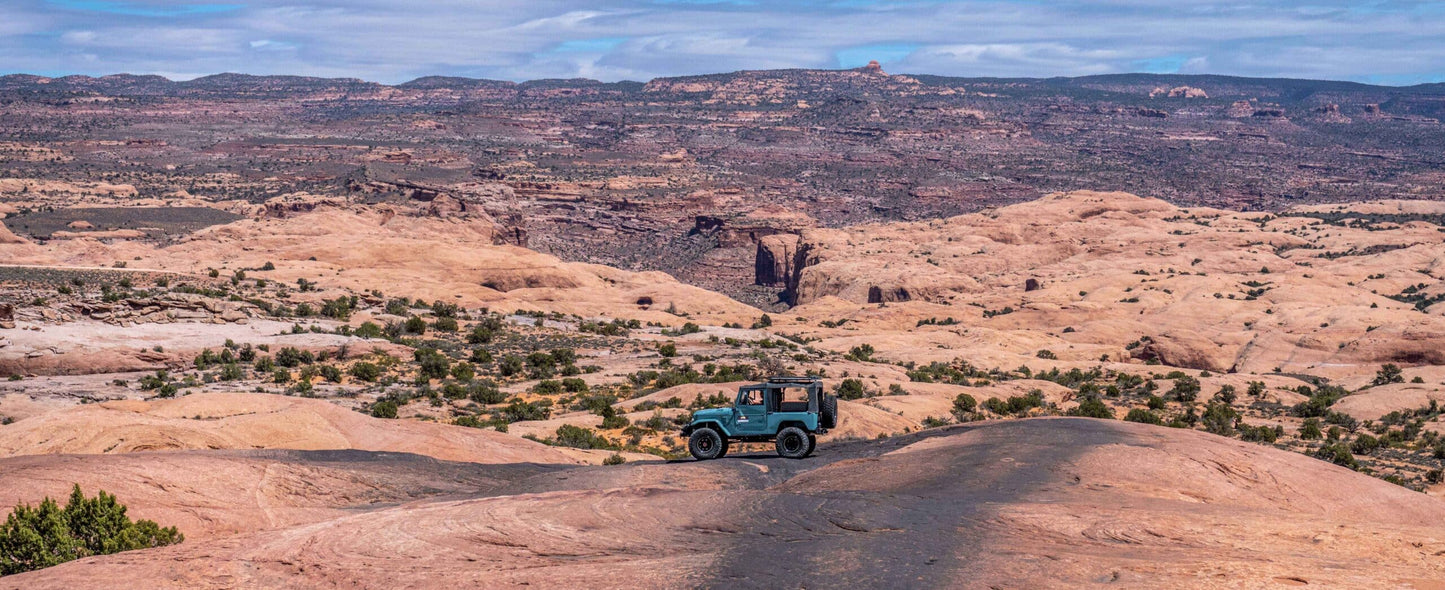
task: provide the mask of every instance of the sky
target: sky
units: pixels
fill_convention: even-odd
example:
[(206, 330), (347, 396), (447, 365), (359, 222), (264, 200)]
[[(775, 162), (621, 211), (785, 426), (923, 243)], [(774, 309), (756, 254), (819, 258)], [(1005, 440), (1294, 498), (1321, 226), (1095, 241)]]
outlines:
[(774, 68), (852, 68), (877, 59), (888, 72), (961, 76), (1041, 77), (1133, 72), (1207, 74), (1347, 80), (1394, 85), (1445, 81), (1445, 1), (1342, 1), (1223, 3), (1204, 0), (995, 0), (991, 1), (769, 0), (179, 0), (0, 0), (0, 72), (45, 75), (135, 73), (186, 79), (222, 72), (352, 77), (392, 84), (431, 74), (513, 80), (582, 77), (610, 81)]

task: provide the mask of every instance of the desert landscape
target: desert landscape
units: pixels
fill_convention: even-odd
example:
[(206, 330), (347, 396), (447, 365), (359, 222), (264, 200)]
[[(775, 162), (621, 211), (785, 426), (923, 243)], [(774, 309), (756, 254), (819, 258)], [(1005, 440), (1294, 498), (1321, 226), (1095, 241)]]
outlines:
[[(875, 63), (858, 69), (757, 71), (612, 83), (565, 79), (518, 83), (434, 76), (392, 86), (347, 79), (221, 75), (180, 82), (154, 76), (0, 76), (0, 506), (22, 506), (105, 490), (134, 518), (173, 528), (185, 538), (1, 576), (0, 588), (647, 587), (1232, 587), (1445, 588), (1445, 159), (1445, 87), (1145, 74), (1014, 79), (892, 75)], [(742, 443), (724, 459), (694, 462), (681, 431), (697, 410), (732, 406), (739, 387), (778, 375), (817, 376), (838, 399), (840, 419), (806, 460), (777, 458), (770, 443)]]

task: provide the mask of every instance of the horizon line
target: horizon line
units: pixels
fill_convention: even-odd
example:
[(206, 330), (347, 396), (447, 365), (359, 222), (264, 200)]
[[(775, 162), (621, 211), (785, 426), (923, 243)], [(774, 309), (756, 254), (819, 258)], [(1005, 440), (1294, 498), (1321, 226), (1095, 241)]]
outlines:
[[(421, 80), (436, 78), (525, 85), (530, 83), (564, 81), (588, 82), (607, 85), (620, 84), (645, 84), (651, 81), (762, 72), (848, 72), (864, 70), (866, 66), (854, 68), (789, 68), (749, 69), (669, 76), (659, 76), (644, 80), (625, 79), (609, 81), (583, 77), (563, 78), (533, 78), (522, 80), (472, 77), (460, 75), (434, 74), (421, 75), (401, 82), (389, 83), (351, 76), (316, 76), (301, 74), (256, 74), (232, 71), (219, 72), (191, 77), (171, 77), (165, 74), (120, 72), (99, 75), (80, 73), (50, 75), (19, 71), (11, 72), (0, 72), (0, 78), (21, 76), (57, 80), (71, 78), (83, 78), (95, 80), (117, 77), (153, 77), (180, 84), (221, 76), (241, 76), (257, 78), (294, 78), (318, 80), (352, 81), (389, 87), (403, 86)], [(966, 76), (920, 73), (885, 73), (890, 76), (925, 77), (962, 80), (1069, 80), (1131, 76), (1190, 78), (1226, 78), (1263, 81), (1274, 80), (1347, 84), (1368, 87), (1403, 89), (1431, 86), (1445, 86), (1445, 81), (1423, 82), (1412, 84), (1384, 84), (1342, 79), (1253, 76), (1211, 73), (1168, 73), (1138, 71), (1074, 76)]]

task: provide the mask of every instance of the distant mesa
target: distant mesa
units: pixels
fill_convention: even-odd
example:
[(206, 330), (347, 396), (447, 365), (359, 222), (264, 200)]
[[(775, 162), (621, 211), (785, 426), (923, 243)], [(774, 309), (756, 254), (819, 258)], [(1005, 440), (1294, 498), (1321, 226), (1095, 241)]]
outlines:
[(861, 71), (867, 73), (873, 73), (886, 75), (880, 64), (877, 60), (871, 60), (868, 64), (859, 69)]

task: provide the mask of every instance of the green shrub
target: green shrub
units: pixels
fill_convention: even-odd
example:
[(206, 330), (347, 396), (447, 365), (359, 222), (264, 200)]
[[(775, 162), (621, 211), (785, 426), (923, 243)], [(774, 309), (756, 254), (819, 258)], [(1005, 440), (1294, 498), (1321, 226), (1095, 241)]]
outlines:
[(369, 382), (374, 382), (381, 376), (381, 369), (378, 365), (364, 361), (353, 364), (350, 368), (348, 372), (351, 376), (362, 381)]
[(1237, 398), (1236, 388), (1232, 385), (1224, 384), (1215, 395), (1215, 399), (1227, 404), (1233, 404)]
[(848, 360), (864, 362), (869, 362), (873, 361), (872, 356), (876, 351), (871, 345), (865, 343), (852, 348), (845, 356)]
[(518, 398), (513, 398), (506, 407), (497, 412), (498, 417), (506, 422), (545, 420), (551, 416), (550, 404), (540, 402), (525, 402)]
[(962, 422), (968, 421), (974, 416), (978, 406), (978, 402), (971, 395), (964, 393), (960, 393), (953, 399), (952, 413), (957, 421)]
[(452, 377), (462, 382), (469, 382), (475, 378), (475, 369), (469, 362), (459, 362), (451, 366), (450, 373)]
[(1014, 414), (1020, 416), (1026, 416), (1032, 408), (1042, 407), (1044, 403), (1042, 391), (1036, 389), (1023, 396), (1012, 396), (1005, 400), (997, 398), (990, 398), (983, 403), (984, 407), (995, 414), (1002, 415)]
[(500, 390), (494, 382), (490, 380), (473, 381), (468, 388), (469, 394), (469, 398), (478, 403), (485, 404), (495, 404), (504, 402), (507, 398), (506, 394)]
[(389, 400), (381, 400), (371, 405), (371, 416), (378, 418), (396, 419), (398, 415), (398, 405), (395, 401)]
[(1358, 469), (1359, 465), (1350, 450), (1348, 446), (1341, 443), (1336, 443), (1323, 446), (1315, 452), (1315, 457), (1343, 466), (1353, 469)]
[(619, 454), (613, 453), (615, 454), (611, 455), (604, 459), (603, 464), (608, 466), (625, 464), (626, 460), (624, 457)]
[(1157, 425), (1161, 425), (1163, 422), (1160, 416), (1149, 410), (1141, 408), (1135, 408), (1130, 410), (1124, 419), (1125, 421)]
[(1374, 385), (1384, 385), (1404, 382), (1403, 376), (1400, 367), (1392, 363), (1386, 363), (1379, 370), (1373, 382)]
[(1240, 423), (1239, 428), (1241, 439), (1246, 441), (1272, 443), (1275, 442), (1282, 432), (1282, 427), (1274, 426), (1252, 426)]
[(169, 545), (182, 542), (185, 537), (174, 527), (162, 527), (150, 520), (131, 521), (126, 514), (127, 508), (116, 501), (116, 497), (100, 491), (95, 498), (86, 498), (79, 487), (75, 485), (64, 509), (47, 496), (36, 508), (25, 504), (17, 505), (0, 528), (0, 576), (41, 569), (84, 557)]
[(419, 372), (423, 377), (433, 379), (444, 379), (450, 372), (450, 359), (444, 354), (434, 348), (420, 348), (414, 351), (414, 358), (419, 364)]
[(591, 429), (570, 425), (561, 425), (555, 432), (554, 444), (562, 446), (584, 449), (617, 449), (616, 445), (609, 442), (606, 438), (596, 434)]
[(605, 416), (601, 424), (601, 428), (606, 429), (617, 429), (629, 426), (630, 422), (626, 417), (614, 414)]
[(315, 356), (309, 351), (302, 350), (292, 347), (285, 347), (276, 353), (274, 361), (276, 365), (287, 368), (293, 368), (303, 364), (310, 364), (315, 362)]
[(561, 366), (571, 365), (575, 363), (577, 357), (575, 351), (569, 348), (558, 348), (550, 351), (549, 356), (551, 357), (554, 364)]
[[(1308, 400), (1295, 405), (1290, 410), (1293, 415), (1306, 418), (1317, 417), (1324, 417), (1331, 413), (1329, 407), (1341, 398), (1348, 395), (1348, 391), (1338, 386), (1326, 385), (1320, 385), (1311, 392), (1307, 391), (1302, 391), (1310, 396)], [(1307, 386), (1301, 386), (1300, 390), (1307, 390)]]
[(343, 296), (332, 300), (324, 300), (320, 311), (321, 315), (342, 321), (349, 319), (351, 313), (357, 303), (356, 297), (347, 297)]
[(1373, 436), (1369, 434), (1362, 433), (1351, 443), (1350, 448), (1353, 453), (1358, 454), (1368, 454), (1376, 450), (1381, 446), (1379, 440)]
[(1185, 403), (1192, 402), (1196, 399), (1200, 391), (1200, 382), (1196, 379), (1187, 375), (1181, 375), (1174, 379), (1174, 385), (1169, 393), (1174, 396), (1180, 401)]
[(219, 376), (219, 379), (223, 381), (234, 381), (244, 378), (244, 371), (240, 365), (236, 363), (229, 363), (222, 366)]
[(1212, 402), (1207, 405), (1201, 419), (1207, 432), (1223, 436), (1232, 436), (1235, 431), (1235, 425), (1240, 415), (1229, 405), (1217, 402)]
[(1079, 405), (1068, 412), (1069, 415), (1102, 419), (1114, 419), (1114, 413), (1112, 409), (1097, 398), (1093, 397), (1087, 397), (1081, 401)]
[(866, 397), (867, 393), (861, 380), (850, 378), (839, 383), (835, 390), (837, 397), (844, 400), (856, 400)]
[(525, 367), (525, 362), (522, 357), (515, 355), (508, 355), (503, 358), (498, 367), (498, 372), (504, 377), (508, 377), (516, 375), (522, 372)]

